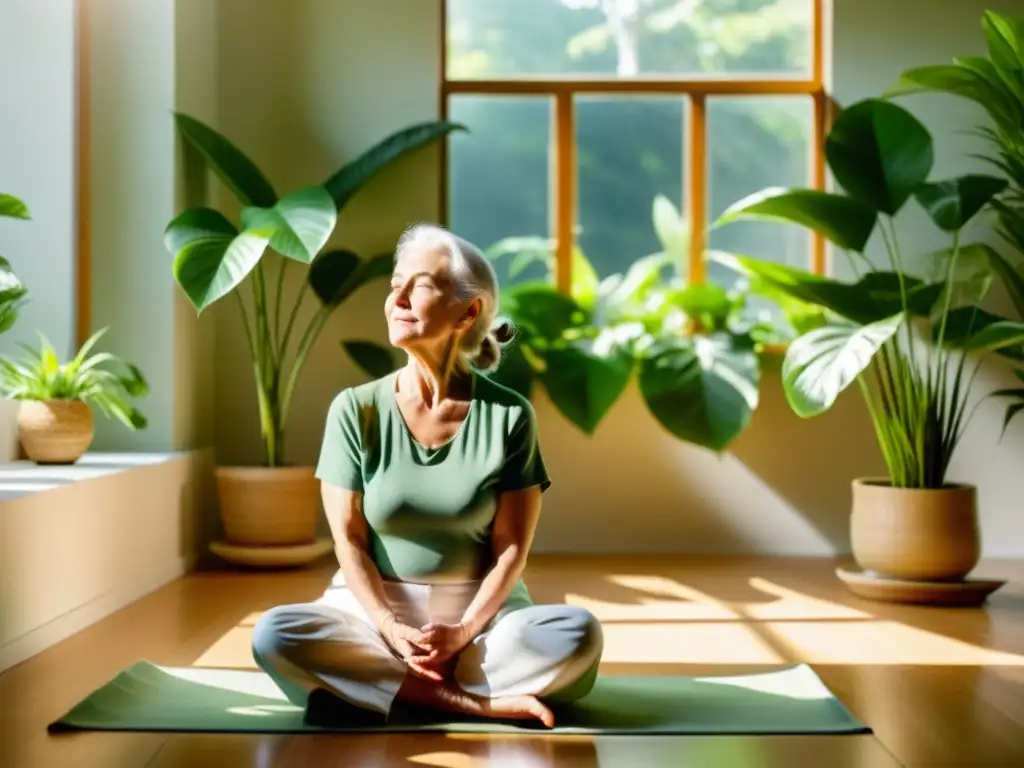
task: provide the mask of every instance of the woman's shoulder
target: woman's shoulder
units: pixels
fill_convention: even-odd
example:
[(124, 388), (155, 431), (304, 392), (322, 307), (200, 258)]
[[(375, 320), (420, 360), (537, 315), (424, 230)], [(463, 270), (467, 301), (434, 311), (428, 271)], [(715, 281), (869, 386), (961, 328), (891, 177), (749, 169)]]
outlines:
[(535, 416), (533, 405), (527, 397), (515, 390), (482, 374), (478, 374), (475, 396), (478, 401), (483, 407), (494, 410), (504, 410), (510, 413), (513, 423), (523, 418), (533, 420)]
[(386, 392), (394, 374), (392, 373), (371, 381), (343, 388), (333, 398), (330, 405), (330, 410), (339, 414), (352, 414), (378, 405), (382, 393)]

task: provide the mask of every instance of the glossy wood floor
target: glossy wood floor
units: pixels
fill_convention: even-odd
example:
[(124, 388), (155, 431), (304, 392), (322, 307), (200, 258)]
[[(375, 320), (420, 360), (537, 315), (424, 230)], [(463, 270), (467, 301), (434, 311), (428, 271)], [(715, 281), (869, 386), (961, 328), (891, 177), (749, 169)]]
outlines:
[(940, 609), (871, 603), (851, 596), (833, 574), (835, 563), (826, 560), (648, 557), (534, 557), (527, 576), (537, 601), (564, 601), (589, 606), (603, 621), (606, 638), (604, 674), (732, 674), (804, 660), (874, 734), (783, 737), (501, 737), (425, 735), (274, 736), (91, 732), (48, 736), (45, 725), (139, 657), (167, 665), (252, 667), (247, 641), (253, 620), (268, 606), (313, 597), (330, 577), (328, 567), (278, 574), (203, 572), (178, 581), (0, 676), (0, 766), (7, 768), (137, 768), (269, 766), (387, 766), (548, 768), (554, 766), (726, 766), (732, 768), (810, 765), (838, 768), (1024, 765), (1024, 563), (989, 563), (977, 572), (1013, 579), (982, 608)]

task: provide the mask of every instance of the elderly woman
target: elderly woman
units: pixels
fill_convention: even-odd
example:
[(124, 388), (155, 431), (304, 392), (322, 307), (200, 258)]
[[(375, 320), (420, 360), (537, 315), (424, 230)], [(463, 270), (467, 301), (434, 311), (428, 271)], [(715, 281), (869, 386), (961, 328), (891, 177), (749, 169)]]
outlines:
[(253, 632), (253, 657), (293, 702), (306, 707), (313, 693), (388, 716), (396, 701), (472, 716), (539, 720), (550, 728), (555, 720), (548, 703), (577, 699), (592, 689), (603, 647), (602, 627), (588, 610), (568, 605), (535, 605), (521, 577), (540, 512), (542, 492), (551, 485), (540, 450), (535, 414), (528, 400), (482, 375), (496, 368), (511, 331), (507, 324), (496, 324), (497, 286), (493, 268), (476, 247), (438, 226), (420, 225), (405, 233), (399, 243), (385, 312), (391, 344), (409, 354), (406, 366), (378, 380), (342, 391), (330, 405), (317, 473), (341, 568), (323, 595), (313, 603), (279, 606), (264, 613)]

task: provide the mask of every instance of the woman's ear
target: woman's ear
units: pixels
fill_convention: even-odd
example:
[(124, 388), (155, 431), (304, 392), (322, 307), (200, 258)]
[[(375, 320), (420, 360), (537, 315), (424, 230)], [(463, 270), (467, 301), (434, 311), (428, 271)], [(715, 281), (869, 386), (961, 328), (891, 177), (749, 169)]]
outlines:
[(479, 316), (482, 306), (480, 299), (474, 299), (469, 305), (457, 323), (457, 328), (464, 331), (470, 328)]

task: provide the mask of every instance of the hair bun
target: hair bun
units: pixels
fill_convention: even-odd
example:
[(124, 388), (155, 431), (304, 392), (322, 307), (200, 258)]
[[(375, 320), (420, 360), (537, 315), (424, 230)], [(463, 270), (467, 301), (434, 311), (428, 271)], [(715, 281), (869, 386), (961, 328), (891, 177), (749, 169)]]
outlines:
[(515, 332), (511, 323), (507, 321), (501, 321), (492, 328), (491, 332), (497, 342), (501, 344), (505, 344), (509, 342), (514, 338)]

